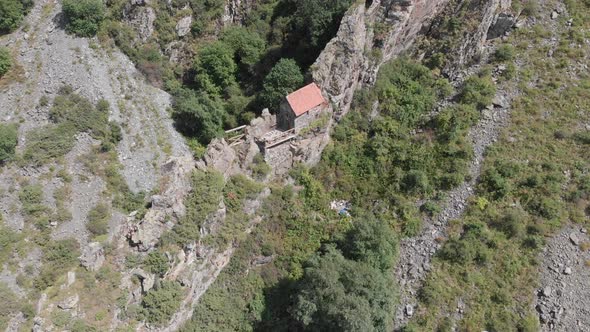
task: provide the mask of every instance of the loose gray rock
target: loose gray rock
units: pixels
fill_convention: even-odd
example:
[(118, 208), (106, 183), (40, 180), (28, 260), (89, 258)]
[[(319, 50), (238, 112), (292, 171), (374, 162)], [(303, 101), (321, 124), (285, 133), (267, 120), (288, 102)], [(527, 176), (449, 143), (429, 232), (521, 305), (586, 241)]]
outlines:
[(580, 241), (576, 233), (574, 232), (572, 232), (569, 237), (570, 241), (575, 245), (576, 245), (576, 246), (580, 244)]
[(57, 307), (63, 310), (69, 310), (74, 309), (77, 305), (79, 301), (79, 297), (78, 294), (76, 294), (74, 295), (69, 297), (58, 303)]
[(543, 296), (548, 297), (550, 297), (552, 293), (552, 288), (549, 286), (547, 286), (543, 288), (542, 292)]

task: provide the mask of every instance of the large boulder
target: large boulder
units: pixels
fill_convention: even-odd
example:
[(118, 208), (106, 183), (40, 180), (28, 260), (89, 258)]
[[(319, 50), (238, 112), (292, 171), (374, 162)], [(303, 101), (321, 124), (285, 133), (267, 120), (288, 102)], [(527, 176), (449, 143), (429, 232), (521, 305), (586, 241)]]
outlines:
[(147, 1), (143, 0), (133, 0), (126, 8), (124, 12), (124, 18), (128, 23), (136, 32), (139, 40), (146, 42), (152, 35), (154, 31), (154, 23), (156, 19), (156, 14), (153, 8), (149, 7)]
[(105, 260), (104, 251), (102, 245), (98, 242), (92, 242), (85, 248), (80, 258), (81, 263), (87, 270), (92, 271), (96, 271), (101, 267)]
[(188, 16), (184, 17), (179, 20), (175, 28), (176, 32), (179, 37), (182, 37), (188, 34), (191, 30), (192, 20), (192, 16)]

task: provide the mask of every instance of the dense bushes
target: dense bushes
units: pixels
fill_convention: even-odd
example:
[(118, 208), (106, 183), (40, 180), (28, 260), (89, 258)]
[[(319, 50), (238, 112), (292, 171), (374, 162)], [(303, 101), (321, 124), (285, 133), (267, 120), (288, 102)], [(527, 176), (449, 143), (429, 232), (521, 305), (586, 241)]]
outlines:
[(202, 90), (212, 95), (221, 95), (224, 90), (231, 86), (236, 84), (236, 76), (237, 66), (234, 60), (233, 50), (225, 43), (217, 41), (207, 45), (200, 50), (195, 61), (194, 68), (196, 72), (196, 79), (199, 86)]
[(150, 323), (158, 325), (166, 323), (180, 307), (183, 293), (182, 288), (177, 282), (171, 281), (161, 281), (143, 297), (142, 305), (143, 309), (142, 313), (145, 320)]
[(163, 276), (167, 271), (169, 266), (168, 259), (165, 254), (159, 251), (151, 251), (143, 261), (143, 265), (145, 266), (146, 270), (159, 276)]
[(16, 146), (18, 142), (17, 139), (17, 129), (16, 125), (12, 124), (0, 124), (0, 165), (10, 160), (14, 157), (15, 151)]
[(13, 64), (12, 56), (9, 49), (5, 47), (0, 46), (0, 77), (1, 77), (9, 71)]
[(64, 240), (52, 241), (48, 243), (43, 251), (42, 266), (40, 274), (35, 278), (34, 283), (35, 288), (41, 291), (54, 284), (58, 277), (71, 268), (77, 265), (80, 254), (79, 246), (76, 240), (72, 239), (68, 239)]
[(496, 92), (495, 86), (489, 75), (484, 75), (482, 76), (472, 76), (466, 79), (464, 83), (463, 88), (459, 96), (459, 101), (464, 104), (473, 105), (479, 109), (483, 109), (491, 104)]
[(108, 230), (108, 225), (110, 218), (110, 211), (107, 205), (103, 203), (99, 203), (93, 208), (88, 212), (86, 227), (91, 234), (95, 236), (99, 236), (107, 234)]
[(395, 294), (391, 269), (397, 245), (394, 234), (387, 226), (375, 221), (356, 222), (343, 243), (345, 247), (340, 252), (336, 247), (329, 245), (323, 254), (314, 255), (306, 264), (305, 271), (302, 279), (298, 281), (298, 287), (294, 300), (294, 307), (290, 310), (294, 319), (307, 329), (327, 331), (388, 331), (392, 329), (392, 318)]
[(105, 17), (105, 8), (102, 0), (62, 0), (63, 12), (67, 21), (66, 30), (81, 37), (91, 37), (95, 35)]
[(223, 104), (219, 98), (214, 95), (210, 95), (205, 92), (192, 90), (184, 88), (176, 92), (174, 99), (174, 109), (173, 116), (177, 128), (186, 135), (197, 137), (203, 144), (207, 144), (210, 140), (219, 136), (223, 133), (222, 127), (224, 119), (224, 113)]
[[(22, 22), (25, 15), (32, 6), (33, 4), (33, 0), (0, 0), (0, 34), (8, 33), (14, 30), (19, 27)], [(1, 77), (1, 71), (0, 74)]]

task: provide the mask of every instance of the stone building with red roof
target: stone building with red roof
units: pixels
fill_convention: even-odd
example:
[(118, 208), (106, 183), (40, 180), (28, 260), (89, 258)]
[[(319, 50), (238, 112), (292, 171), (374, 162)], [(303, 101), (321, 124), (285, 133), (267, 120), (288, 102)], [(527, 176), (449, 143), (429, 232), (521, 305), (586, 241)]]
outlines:
[(277, 129), (286, 130), (294, 129), (297, 133), (299, 129), (307, 127), (310, 123), (319, 118), (323, 112), (327, 109), (328, 103), (322, 94), (321, 89), (314, 83), (312, 83), (288, 95), (281, 105), (277, 117)]

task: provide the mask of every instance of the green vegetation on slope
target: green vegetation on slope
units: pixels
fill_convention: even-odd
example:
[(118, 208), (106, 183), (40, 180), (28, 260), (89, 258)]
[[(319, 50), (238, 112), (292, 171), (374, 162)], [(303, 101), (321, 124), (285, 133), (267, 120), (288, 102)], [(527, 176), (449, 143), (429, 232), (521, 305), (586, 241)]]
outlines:
[(10, 70), (13, 65), (13, 61), (12, 56), (9, 49), (5, 47), (1, 46), (0, 47), (0, 78), (4, 75)]
[(0, 35), (3, 34), (8, 33), (18, 28), (22, 22), (26, 14), (33, 4), (33, 0), (0, 0)]
[[(99, 38), (106, 43), (110, 40), (130, 56), (149, 81), (170, 91), (174, 95), (173, 115), (177, 128), (184, 134), (205, 144), (223, 133), (222, 129), (228, 129), (248, 122), (265, 107), (276, 113), (280, 99), (305, 83), (303, 75), (338, 29), (339, 23), (346, 10), (353, 4), (352, 0), (323, 1), (319, 0), (271, 0), (253, 3), (250, 11), (244, 12), (242, 26), (231, 25), (218, 32), (218, 28), (224, 8), (224, 1), (193, 0), (189, 1), (174, 1), (167, 5), (163, 2), (151, 3), (157, 15), (154, 34), (144, 43), (136, 43), (133, 29), (120, 22), (126, 4), (122, 1), (108, 2), (107, 18), (99, 33)], [(183, 65), (171, 65), (161, 53), (175, 40), (182, 40), (185, 49), (193, 60)], [(193, 17), (190, 34), (182, 37), (178, 36), (175, 29), (177, 21), (189, 15)]]
[(102, 141), (102, 150), (110, 150), (120, 139), (120, 130), (117, 125), (108, 121), (109, 103), (101, 99), (95, 106), (87, 99), (72, 92), (72, 88), (66, 85), (60, 89), (59, 95), (55, 99), (49, 113), (52, 123), (29, 133), (27, 137), (27, 145), (23, 155), (23, 162), (36, 165), (42, 165), (56, 158), (62, 157), (70, 151), (75, 143), (75, 135), (79, 132), (87, 132), (94, 138)]
[(14, 158), (16, 145), (17, 145), (18, 133), (16, 125), (12, 124), (0, 123), (0, 165)]
[[(544, 245), (546, 237), (551, 236), (568, 222), (588, 224), (590, 213), (590, 156), (587, 141), (577, 138), (589, 134), (580, 124), (587, 120), (587, 115), (579, 110), (590, 108), (590, 79), (586, 71), (578, 69), (579, 63), (587, 63), (588, 44), (582, 41), (588, 37), (587, 30), (590, 25), (590, 7), (582, 1), (567, 1), (568, 9), (574, 19), (573, 28), (565, 28), (565, 18), (559, 21), (559, 29), (554, 33), (546, 27), (538, 25), (515, 32), (508, 41), (517, 47), (509, 51), (501, 46), (494, 59), (509, 61), (513, 57), (523, 64), (516, 74), (517, 81), (515, 86), (522, 94), (512, 103), (511, 124), (504, 131), (499, 142), (488, 151), (477, 193), (464, 216), (451, 224), (450, 237), (434, 261), (434, 268), (421, 292), (421, 309), (406, 330), (410, 331), (437, 330), (446, 331), (455, 325), (461, 330), (518, 331), (539, 331), (538, 320), (533, 303), (538, 280), (538, 254)], [(459, 322), (450, 319), (459, 301), (464, 302), (466, 310)], [(559, 38), (553, 57), (547, 57), (546, 41), (553, 37)], [(514, 56), (505, 54), (514, 52)]]
[(66, 21), (66, 30), (81, 37), (93, 37), (98, 31), (101, 23), (105, 17), (105, 7), (102, 0), (63, 0), (62, 5), (64, 14)]
[[(436, 103), (443, 97), (452, 93), (448, 83), (417, 63), (402, 58), (384, 66), (373, 89), (359, 92), (352, 110), (336, 128), (333, 136), (334, 142), (327, 148), (319, 165), (311, 170), (299, 167), (291, 171), (298, 187), (271, 186), (272, 193), (265, 201), (261, 212), (263, 219), (248, 237), (242, 237), (231, 261), (200, 301), (190, 322), (184, 326), (183, 331), (253, 330), (268, 331), (308, 330), (390, 330), (396, 290), (392, 283), (392, 261), (397, 248), (395, 233), (414, 234), (419, 230), (422, 216), (416, 206), (416, 201), (423, 198), (438, 199), (444, 195), (444, 191), (460, 183), (465, 175), (471, 151), (466, 139), (468, 130), (479, 118), (478, 105), (489, 100), (491, 81), (487, 74), (472, 79), (486, 84), (467, 84), (463, 90), (473, 91), (478, 98), (466, 99), (436, 114), (432, 112)], [(345, 199), (351, 202), (351, 217), (341, 216), (329, 209), (330, 199)], [(436, 213), (436, 203), (427, 202), (424, 213)], [(375, 101), (379, 102), (378, 113), (372, 120), (370, 115)]]

